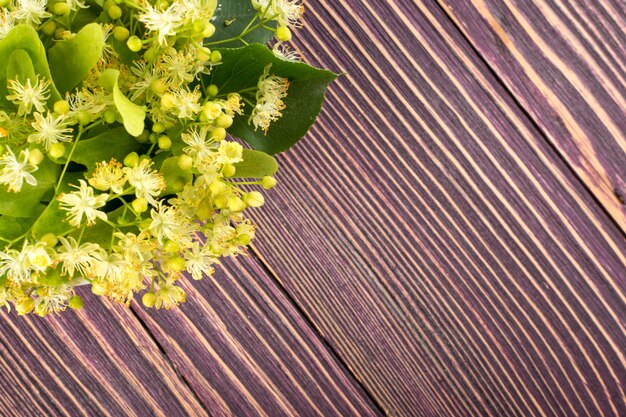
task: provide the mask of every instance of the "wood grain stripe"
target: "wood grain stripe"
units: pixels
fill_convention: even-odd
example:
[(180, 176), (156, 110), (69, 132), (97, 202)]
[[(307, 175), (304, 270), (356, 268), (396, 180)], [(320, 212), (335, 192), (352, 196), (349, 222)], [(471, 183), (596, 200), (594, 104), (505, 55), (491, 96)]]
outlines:
[[(626, 152), (626, 88), (610, 69), (612, 65), (584, 41), (585, 35), (573, 21), (558, 18), (554, 2), (546, 0), (535, 2), (520, 0), (500, 2), (481, 0), (466, 2), (441, 0), (440, 3), (490, 64), (551, 141), (625, 232), (626, 210), (623, 199), (626, 173), (623, 162)], [(612, 53), (622, 71), (626, 66), (624, 47), (626, 40), (623, 27), (609, 20), (619, 18), (610, 4), (599, 3), (585, 7), (568, 8), (588, 17), (599, 31), (613, 40), (604, 44)], [(597, 14), (598, 9), (608, 9), (607, 14)]]
[[(432, 3), (321, 2), (308, 8), (309, 23), (319, 30), (306, 32), (299, 45), (312, 61), (349, 73), (331, 92), (322, 125), (315, 129), (309, 140), (283, 159), (281, 196), (270, 200), (270, 213), (280, 212), (257, 245), (263, 258), (391, 415), (618, 415), (624, 408), (624, 280), (624, 244), (618, 232), (537, 131)], [(423, 368), (398, 383), (387, 370)], [(377, 332), (363, 336), (357, 323), (366, 323)], [(369, 350), (383, 339), (393, 347), (378, 351)], [(266, 216), (259, 216), (258, 221), (266, 225)]]
[[(58, 318), (41, 319), (36, 317), (19, 318), (4, 315), (0, 321), (2, 343), (10, 349), (11, 354), (18, 362), (11, 365), (24, 370), (28, 378), (45, 387), (44, 394), (36, 401), (46, 401), (46, 397), (53, 399), (57, 411), (41, 415), (81, 415), (90, 416), (127, 415), (132, 416), (159, 415), (206, 415), (204, 409), (172, 369), (146, 333), (141, 324), (129, 311), (119, 306), (106, 306), (95, 299), (90, 309), (76, 313), (71, 312)], [(2, 411), (3, 416), (23, 416), (20, 409)], [(16, 398), (26, 402), (27, 390), (15, 392)], [(133, 334), (132, 342), (128, 337), (129, 333)]]
[[(221, 415), (245, 416), (250, 415), (305, 415), (309, 416), (342, 415), (378, 415), (377, 411), (364, 396), (302, 321), (253, 258), (241, 257), (226, 264), (215, 277), (185, 286), (191, 301), (178, 312), (147, 312), (139, 308), (138, 312), (169, 352), (182, 373), (187, 376), (203, 401), (227, 404), (227, 410), (221, 410)], [(214, 379), (221, 382), (217, 385), (211, 384)]]

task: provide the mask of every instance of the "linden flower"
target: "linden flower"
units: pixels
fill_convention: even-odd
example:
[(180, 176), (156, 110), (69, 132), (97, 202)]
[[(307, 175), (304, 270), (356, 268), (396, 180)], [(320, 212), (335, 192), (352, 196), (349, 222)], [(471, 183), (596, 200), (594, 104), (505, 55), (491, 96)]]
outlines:
[(62, 273), (71, 277), (77, 272), (84, 276), (86, 276), (102, 258), (102, 248), (98, 245), (94, 243), (86, 243), (81, 245), (72, 237), (58, 237), (62, 247), (58, 248), (57, 259), (62, 265)]
[(40, 242), (35, 245), (31, 245), (25, 246), (22, 252), (27, 262), (28, 267), (35, 271), (42, 272), (46, 270), (53, 262), (51, 257), (45, 247), (45, 243)]
[(166, 45), (167, 43), (166, 37), (176, 35), (176, 29), (182, 25), (183, 21), (183, 10), (181, 8), (179, 3), (174, 2), (165, 11), (160, 11), (149, 4), (146, 5), (146, 12), (139, 16), (139, 21), (145, 24), (146, 28), (151, 32), (158, 32), (158, 41), (160, 45)]
[(303, 60), (301, 55), (298, 51), (291, 49), (286, 43), (278, 42), (273, 46), (272, 50), (275, 56), (284, 60), (292, 62), (297, 62)]
[(72, 136), (70, 134), (73, 130), (67, 127), (66, 119), (64, 115), (60, 115), (56, 116), (49, 112), (47, 113), (45, 117), (40, 113), (36, 112), (34, 115), (35, 121), (30, 125), (38, 132), (29, 135), (28, 142), (35, 143), (43, 145), (46, 150), (49, 150), (52, 145), (59, 142), (67, 142), (72, 140)]
[(6, 252), (0, 251), (0, 276), (7, 276), (12, 281), (17, 284), (30, 280), (30, 275), (31, 271), (24, 253), (13, 249), (8, 249)]
[(159, 309), (161, 308), (170, 309), (178, 306), (178, 305), (186, 300), (186, 294), (183, 289), (174, 285), (171, 280), (167, 280), (165, 283), (160, 285), (159, 289), (156, 294), (155, 308)]
[(213, 142), (211, 140), (207, 140), (207, 134), (208, 132), (206, 128), (201, 128), (193, 127), (187, 132), (182, 134), (181, 139), (189, 146), (183, 149), (183, 151), (192, 157), (196, 165), (200, 165), (205, 161), (209, 160), (215, 150)]
[(57, 313), (63, 311), (67, 308), (70, 298), (74, 295), (74, 291), (72, 287), (65, 285), (61, 285), (57, 286), (42, 286), (37, 289), (37, 297), (35, 301), (35, 306), (34, 311), (37, 316), (45, 316), (52, 313)]
[(174, 48), (168, 48), (162, 56), (162, 62), (159, 63), (158, 67), (165, 77), (168, 82), (176, 86), (189, 83), (194, 80), (194, 75), (197, 73), (195, 56), (185, 51), (178, 51)]
[(14, 11), (16, 20), (22, 23), (37, 25), (41, 24), (41, 19), (53, 16), (48, 12), (46, 10), (47, 0), (17, 0), (13, 2), (12, 7)]
[(147, 159), (143, 159), (134, 167), (124, 167), (123, 170), (127, 177), (129, 184), (135, 188), (135, 193), (137, 198), (145, 198), (151, 205), (156, 206), (157, 202), (155, 198), (166, 188), (166, 183), (162, 175), (157, 171), (151, 169), (152, 165), (152, 161)]
[(107, 214), (96, 209), (104, 206), (109, 196), (108, 194), (101, 194), (94, 197), (94, 189), (88, 186), (84, 180), (79, 180), (80, 186), (76, 187), (78, 190), (73, 192), (62, 194), (58, 197), (61, 209), (68, 211), (69, 224), (78, 227), (81, 223), (83, 216), (87, 219), (87, 225), (93, 225), (97, 218), (107, 221)]
[(220, 144), (218, 152), (217, 162), (221, 164), (234, 164), (242, 161), (243, 146), (236, 142), (229, 141), (223, 140)]
[(123, 169), (122, 170), (123, 165), (114, 159), (109, 162), (104, 161), (96, 164), (96, 167), (88, 181), (91, 186), (101, 191), (106, 191), (110, 189), (115, 194), (123, 194), (123, 187), (126, 182), (126, 178)]
[(114, 247), (115, 251), (123, 256), (125, 260), (134, 264), (148, 261), (152, 259), (152, 251), (155, 245), (153, 241), (150, 240), (147, 233), (141, 233), (138, 235), (131, 233), (122, 234), (120, 231), (113, 234), (118, 240), (118, 244)]
[(45, 112), (45, 104), (49, 97), (49, 93), (48, 88), (50, 84), (50, 80), (41, 79), (41, 81), (37, 75), (33, 86), (29, 77), (26, 81), (26, 85), (22, 84), (19, 80), (8, 80), (8, 90), (14, 94), (7, 95), (6, 98), (18, 106), (18, 115), (30, 114), (33, 106), (35, 107), (38, 112)]
[(264, 72), (260, 78), (258, 84), (258, 90), (256, 96), (257, 102), (252, 112), (249, 120), (254, 124), (255, 130), (259, 127), (266, 132), (269, 128), (270, 123), (283, 116), (281, 111), (286, 107), (282, 100), (287, 94), (289, 84), (287, 79), (268, 74), (272, 65), (265, 66)]
[(165, 206), (161, 200), (155, 209), (152, 209), (150, 214), (152, 219), (148, 229), (151, 234), (156, 237), (160, 245), (166, 237), (170, 240), (182, 243), (189, 241), (194, 228), (176, 208), (172, 206)]
[(271, 20), (275, 20), (282, 26), (286, 26), (297, 27), (301, 26), (301, 21), (304, 10), (304, 6), (297, 0), (252, 0), (252, 4), (256, 9), (261, 11), (265, 17), (269, 16), (274, 18)]
[(182, 119), (194, 119), (196, 114), (202, 110), (202, 106), (198, 103), (201, 98), (201, 94), (197, 89), (193, 91), (189, 91), (185, 88), (181, 88), (173, 93), (167, 93), (162, 96), (161, 103), (162, 107), (168, 109), (177, 116)]
[(19, 157), (16, 157), (11, 148), (7, 148), (7, 153), (0, 157), (0, 183), (3, 184), (8, 185), (8, 192), (19, 192), (21, 189), (24, 181), (32, 186), (37, 186), (37, 181), (31, 173), (37, 170), (37, 167), (29, 162), (29, 150), (27, 149), (20, 151)]
[(215, 258), (206, 245), (201, 246), (199, 242), (194, 241), (185, 256), (186, 264), (186, 271), (192, 275), (193, 279), (198, 280), (202, 279), (204, 275), (212, 275), (214, 272), (214, 268), (212, 265), (218, 262), (216, 256)]

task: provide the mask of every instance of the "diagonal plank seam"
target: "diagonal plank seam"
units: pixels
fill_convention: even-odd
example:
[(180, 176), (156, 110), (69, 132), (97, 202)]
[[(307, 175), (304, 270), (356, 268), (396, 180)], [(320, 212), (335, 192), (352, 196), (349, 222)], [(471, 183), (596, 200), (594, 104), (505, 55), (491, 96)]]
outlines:
[(344, 359), (316, 325), (312, 319), (284, 286), (277, 274), (271, 267), (254, 245), (250, 245), (250, 255), (254, 257), (267, 275), (275, 284), (280, 292), (291, 305), (306, 325), (319, 339), (323, 345), (332, 356), (336, 362), (344, 371), (356, 384), (362, 391), (376, 408), (381, 415), (387, 415), (386, 411), (373, 394), (350, 367)]
[(459, 22), (450, 14), (450, 10), (442, 4), (442, 0), (436, 0), (435, 3), (471, 49), (493, 77), (494, 81), (509, 95), (515, 105), (536, 130), (541, 138), (554, 153), (564, 164), (568, 170), (600, 209), (604, 213), (611, 224), (619, 231), (622, 236), (626, 237), (626, 231), (619, 224), (599, 198), (591, 189), (589, 185), (582, 179), (580, 175), (574, 168), (568, 159), (558, 148), (554, 142), (550, 140), (549, 136), (545, 130), (531, 114), (505, 82), (500, 75), (475, 45), (459, 25)]
[(176, 375), (185, 385), (187, 389), (191, 392), (195, 399), (201, 406), (208, 416), (212, 417), (212, 415), (206, 406), (185, 376), (178, 369), (175, 363), (171, 358), (158, 339), (152, 332), (145, 322), (135, 310), (133, 305), (129, 310), (156, 346), (163, 357), (174, 371)]

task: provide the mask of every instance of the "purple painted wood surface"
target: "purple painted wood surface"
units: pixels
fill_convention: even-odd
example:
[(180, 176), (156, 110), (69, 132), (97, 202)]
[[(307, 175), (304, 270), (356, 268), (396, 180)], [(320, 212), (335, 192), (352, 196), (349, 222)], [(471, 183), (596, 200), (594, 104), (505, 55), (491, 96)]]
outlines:
[(251, 257), (240, 257), (226, 263), (220, 273), (203, 281), (187, 283), (184, 287), (191, 301), (176, 311), (147, 311), (135, 305), (139, 315), (153, 335), (160, 341), (164, 351), (203, 403), (208, 405), (212, 416), (379, 416), (378, 411), (343, 367), (321, 342), (316, 332), (310, 328), (257, 261)]
[(298, 40), (309, 61), (348, 73), (332, 89), (322, 118), (307, 141), (282, 158), (281, 187), (257, 220), (264, 224), (256, 244), (260, 255), (388, 414), (436, 416), (622, 415), (626, 413), (625, 250), (623, 235), (492, 73), (435, 1), (318, 2), (308, 10), (309, 33)]
[(553, 145), (626, 233), (626, 102), (626, 20), (623, 15), (626, 5), (623, 1), (537, 0), (439, 0), (467, 37), (538, 125)]
[[(267, 205), (254, 213), (260, 230), (251, 256), (227, 262), (213, 278), (188, 284), (189, 302), (179, 311), (146, 311), (134, 304), (131, 311), (91, 299), (86, 310), (51, 319), (0, 317), (1, 416), (111, 415), (164, 416), (436, 416), (626, 416), (626, 246), (619, 225), (620, 208), (607, 190), (623, 181), (623, 167), (617, 163), (622, 122), (614, 105), (624, 100), (623, 38), (617, 25), (626, 19), (618, 1), (507, 2), (435, 0), (322, 0), (307, 3), (307, 24), (295, 39), (309, 62), (347, 72), (330, 90), (325, 111), (307, 139), (280, 158), (279, 186), (268, 194)], [(495, 13), (514, 43), (526, 38), (521, 53), (532, 65), (543, 65), (538, 78), (519, 70), (523, 57), (502, 61), (500, 55), (489, 56), (494, 30), (484, 12)], [(545, 98), (551, 92), (567, 103), (591, 146), (573, 147), (565, 128), (551, 122), (554, 110)], [(589, 89), (574, 90), (562, 71), (538, 52), (541, 40), (560, 47), (560, 57)], [(524, 33), (514, 9), (527, 4), (538, 33)], [(551, 37), (561, 19), (572, 32)], [(609, 84), (590, 77), (602, 73)], [(599, 112), (592, 99), (607, 108)]]

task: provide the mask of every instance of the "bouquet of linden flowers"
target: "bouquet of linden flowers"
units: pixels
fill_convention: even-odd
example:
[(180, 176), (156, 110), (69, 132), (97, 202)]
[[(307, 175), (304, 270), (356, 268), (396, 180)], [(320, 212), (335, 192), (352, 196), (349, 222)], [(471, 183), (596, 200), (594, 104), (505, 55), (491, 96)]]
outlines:
[[(45, 315), (83, 306), (83, 299), (75, 293), (76, 286), (91, 285), (91, 292), (127, 305), (139, 293), (145, 306), (168, 309), (186, 300), (178, 281), (189, 275), (195, 280), (211, 274), (220, 257), (242, 254), (255, 235), (255, 227), (244, 213), (265, 203), (262, 191), (274, 187), (277, 164), (272, 155), (288, 149), (307, 132), (320, 110), (326, 88), (336, 74), (298, 62), (298, 55), (287, 46), (292, 30), (300, 25), (304, 6), (295, 0), (0, 0), (0, 304), (21, 314)], [(247, 142), (250, 146), (228, 139), (229, 135)]]

